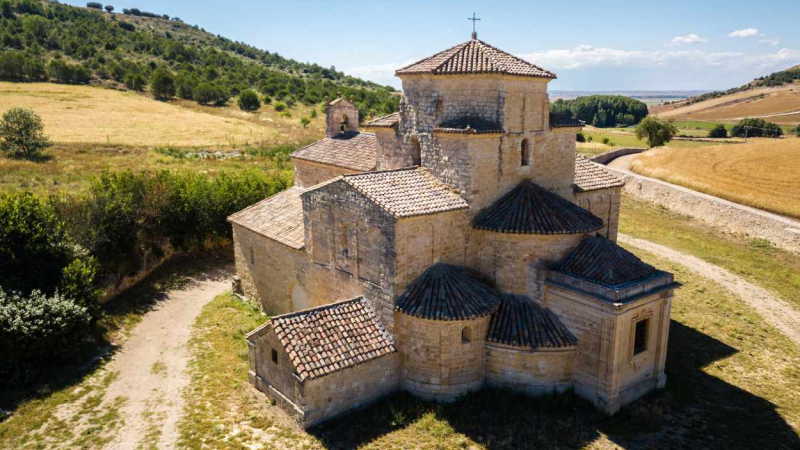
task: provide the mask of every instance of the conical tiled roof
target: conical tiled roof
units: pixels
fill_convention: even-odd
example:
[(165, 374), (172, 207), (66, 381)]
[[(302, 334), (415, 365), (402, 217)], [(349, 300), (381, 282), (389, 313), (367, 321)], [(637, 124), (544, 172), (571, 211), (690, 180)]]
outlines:
[(445, 75), (470, 74), (499, 74), (553, 79), (557, 78), (555, 74), (496, 48), (476, 39), (472, 39), (410, 65), (396, 71), (396, 75), (422, 74)]
[(528, 347), (533, 349), (544, 348), (557, 348), (573, 346), (577, 341), (568, 330), (552, 312), (538, 305), (529, 297), (513, 294), (503, 294), (500, 306), (496, 313), (492, 316), (487, 337), (488, 341), (519, 347)]
[(617, 287), (629, 283), (643, 280), (664, 273), (645, 263), (636, 256), (608, 239), (600, 237), (590, 237), (583, 240), (581, 244), (577, 247), (553, 270), (568, 275), (612, 287)]
[(412, 316), (426, 319), (448, 321), (473, 319), (491, 314), (496, 310), (500, 302), (499, 294), (495, 291), (476, 280), (469, 277), (462, 269), (446, 264), (437, 264), (427, 269), (422, 275), (415, 280), (397, 300), (395, 310), (399, 311)]
[(479, 214), (475, 219), (474, 228), (504, 233), (549, 235), (556, 234), (571, 234), (586, 233), (598, 230), (603, 227), (603, 221), (588, 211), (529, 181), (525, 180), (510, 192)]

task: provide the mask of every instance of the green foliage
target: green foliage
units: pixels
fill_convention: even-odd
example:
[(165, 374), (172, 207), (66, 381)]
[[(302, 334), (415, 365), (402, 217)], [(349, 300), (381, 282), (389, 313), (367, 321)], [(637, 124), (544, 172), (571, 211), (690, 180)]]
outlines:
[(576, 142), (586, 142), (586, 140), (585, 136), (582, 131), (581, 133), (580, 130), (576, 135)]
[(213, 104), (216, 106), (222, 106), (226, 104), (229, 98), (229, 93), (215, 83), (207, 82), (203, 82), (196, 87), (194, 94), (194, 98), (200, 105)]
[(254, 111), (260, 109), (261, 103), (257, 93), (251, 89), (247, 89), (240, 93), (237, 103), (241, 110), (248, 111)]
[(0, 150), (10, 157), (26, 159), (34, 159), (40, 157), (41, 151), (51, 146), (51, 142), (44, 134), (44, 127), (40, 117), (34, 111), (22, 108), (12, 108), (4, 113), (0, 127)]
[(281, 102), (277, 102), (274, 104), (274, 108), (276, 112), (281, 112), (285, 110), (286, 110), (287, 107), (285, 103)]
[(796, 127), (792, 129), (792, 133), (793, 133), (798, 137), (800, 137), (800, 125), (797, 125)]
[(310, 118), (313, 119), (317, 118), (318, 115), (317, 110), (316, 108), (312, 108), (310, 111)]
[(91, 8), (101, 10), (103, 9), (103, 5), (101, 3), (95, 2), (88, 2), (86, 5), (87, 8)]
[(301, 125), (304, 127), (302, 128), (307, 128), (311, 121), (308, 117), (302, 117), (301, 120)]
[(292, 118), (293, 116), (291, 112), (287, 110), (280, 113), (280, 117), (285, 118)]
[(46, 79), (46, 74), (44, 62), (42, 59), (36, 56), (29, 55), (24, 52), (15, 50), (9, 50), (7, 51), (0, 51), (0, 80), (11, 81), (41, 81)]
[(747, 118), (742, 120), (731, 128), (731, 136), (738, 137), (764, 137), (777, 138), (783, 135), (783, 131), (781, 127), (774, 123), (768, 122), (760, 118)]
[(124, 78), (124, 83), (127, 88), (136, 91), (140, 92), (144, 90), (146, 83), (145, 78), (141, 74), (137, 73), (128, 73)]
[(54, 59), (48, 64), (46, 72), (49, 79), (62, 83), (73, 84), (87, 84), (90, 80), (90, 74), (87, 68), (80, 65), (70, 64), (58, 59)]
[(109, 13), (113, 13), (114, 9), (115, 9), (113, 5), (106, 5), (104, 9)]
[(602, 139), (602, 143), (605, 145), (612, 145), (611, 140), (607, 137), (603, 137)]
[(663, 121), (655, 117), (647, 117), (639, 123), (636, 129), (636, 137), (640, 140), (646, 139), (651, 148), (662, 146), (671, 141), (673, 137), (677, 135), (678, 131), (673, 120)]
[(176, 78), (177, 94), (180, 98), (188, 100), (194, 100), (194, 91), (199, 83), (197, 76), (193, 73), (185, 71), (181, 71)]
[(173, 97), (176, 93), (175, 80), (169, 70), (163, 67), (160, 67), (151, 74), (150, 85), (151, 91), (155, 98), (158, 99), (167, 100)]
[(647, 105), (640, 101), (626, 96), (608, 95), (593, 95), (570, 100), (559, 99), (551, 104), (550, 110), (552, 114), (584, 121), (598, 127), (611, 127), (619, 125), (634, 125), (648, 115)]
[(725, 138), (728, 136), (728, 132), (726, 128), (723, 124), (716, 124), (708, 133), (708, 138)]

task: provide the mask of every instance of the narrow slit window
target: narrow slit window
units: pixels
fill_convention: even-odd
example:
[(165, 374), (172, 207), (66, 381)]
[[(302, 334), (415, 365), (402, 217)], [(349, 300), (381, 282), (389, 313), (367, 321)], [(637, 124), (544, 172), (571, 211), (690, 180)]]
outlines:
[(276, 350), (272, 348), (271, 353), (271, 359), (274, 364), (278, 364), (278, 354)]
[(411, 160), (412, 166), (419, 166), (421, 163), (421, 147), (419, 142), (416, 138), (412, 140), (411, 156)]
[(649, 323), (649, 319), (637, 321), (635, 325), (634, 340), (634, 350), (633, 355), (638, 355), (646, 351), (648, 346)]
[(255, 265), (255, 252), (253, 247), (250, 247), (250, 260), (251, 264)]
[(471, 329), (468, 327), (464, 327), (462, 330), (462, 344), (469, 344), (471, 341)]
[(521, 158), (520, 165), (524, 167), (530, 165), (530, 154), (529, 143), (527, 139), (523, 139), (521, 143), (521, 154), (520, 152)]

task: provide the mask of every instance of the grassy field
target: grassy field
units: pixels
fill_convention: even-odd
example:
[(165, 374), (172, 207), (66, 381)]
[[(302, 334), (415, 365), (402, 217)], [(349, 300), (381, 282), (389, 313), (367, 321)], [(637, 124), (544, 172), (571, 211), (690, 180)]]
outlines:
[(772, 139), (752, 139), (744, 144), (714, 146), (702, 148), (669, 148), (652, 150), (637, 156), (632, 162), (631, 170), (636, 173), (670, 182), (736, 202), (786, 215), (800, 218), (800, 139), (791, 137), (778, 140)]
[(123, 92), (95, 87), (63, 85), (44, 83), (18, 83), (0, 82), (0, 112), (15, 107), (31, 108), (41, 115), (47, 135), (56, 143), (83, 143), (113, 145), (153, 146), (158, 145), (231, 147), (264, 143), (285, 143), (313, 138), (322, 134), (324, 123), (319, 119), (306, 129), (299, 125), (299, 118), (307, 112), (302, 107), (293, 112), (294, 118), (281, 118), (271, 106), (262, 107), (262, 112), (248, 113), (235, 111), (235, 101), (228, 102), (232, 106), (224, 108), (203, 107), (186, 101), (159, 102), (133, 92)]
[[(601, 153), (616, 148), (622, 147), (649, 148), (646, 141), (637, 139), (632, 129), (623, 128), (621, 129), (611, 129), (600, 131), (598, 129), (592, 130), (584, 130), (583, 133), (587, 140), (590, 136), (593, 140), (584, 144), (580, 143), (578, 145), (579, 149), (585, 149), (590, 153), (595, 149), (594, 153)], [(668, 143), (669, 148), (692, 148), (705, 147), (716, 144), (714, 142), (674, 140)], [(609, 139), (609, 144), (603, 144), (603, 139)]]

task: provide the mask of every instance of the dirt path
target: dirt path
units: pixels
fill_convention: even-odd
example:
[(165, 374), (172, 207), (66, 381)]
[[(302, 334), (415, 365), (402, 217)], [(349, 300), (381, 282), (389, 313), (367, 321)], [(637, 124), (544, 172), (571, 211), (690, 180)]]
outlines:
[(616, 158), (607, 164), (608, 167), (619, 170), (628, 171), (630, 170), (630, 166), (632, 161), (638, 154), (631, 154)]
[(623, 234), (619, 234), (618, 239), (621, 243), (642, 249), (663, 258), (690, 268), (700, 275), (714, 281), (742, 299), (747, 304), (756, 310), (766, 321), (780, 330), (796, 343), (800, 344), (800, 311), (781, 299), (776, 297), (766, 290), (749, 282), (727, 270), (709, 263), (701, 259), (664, 246)]

